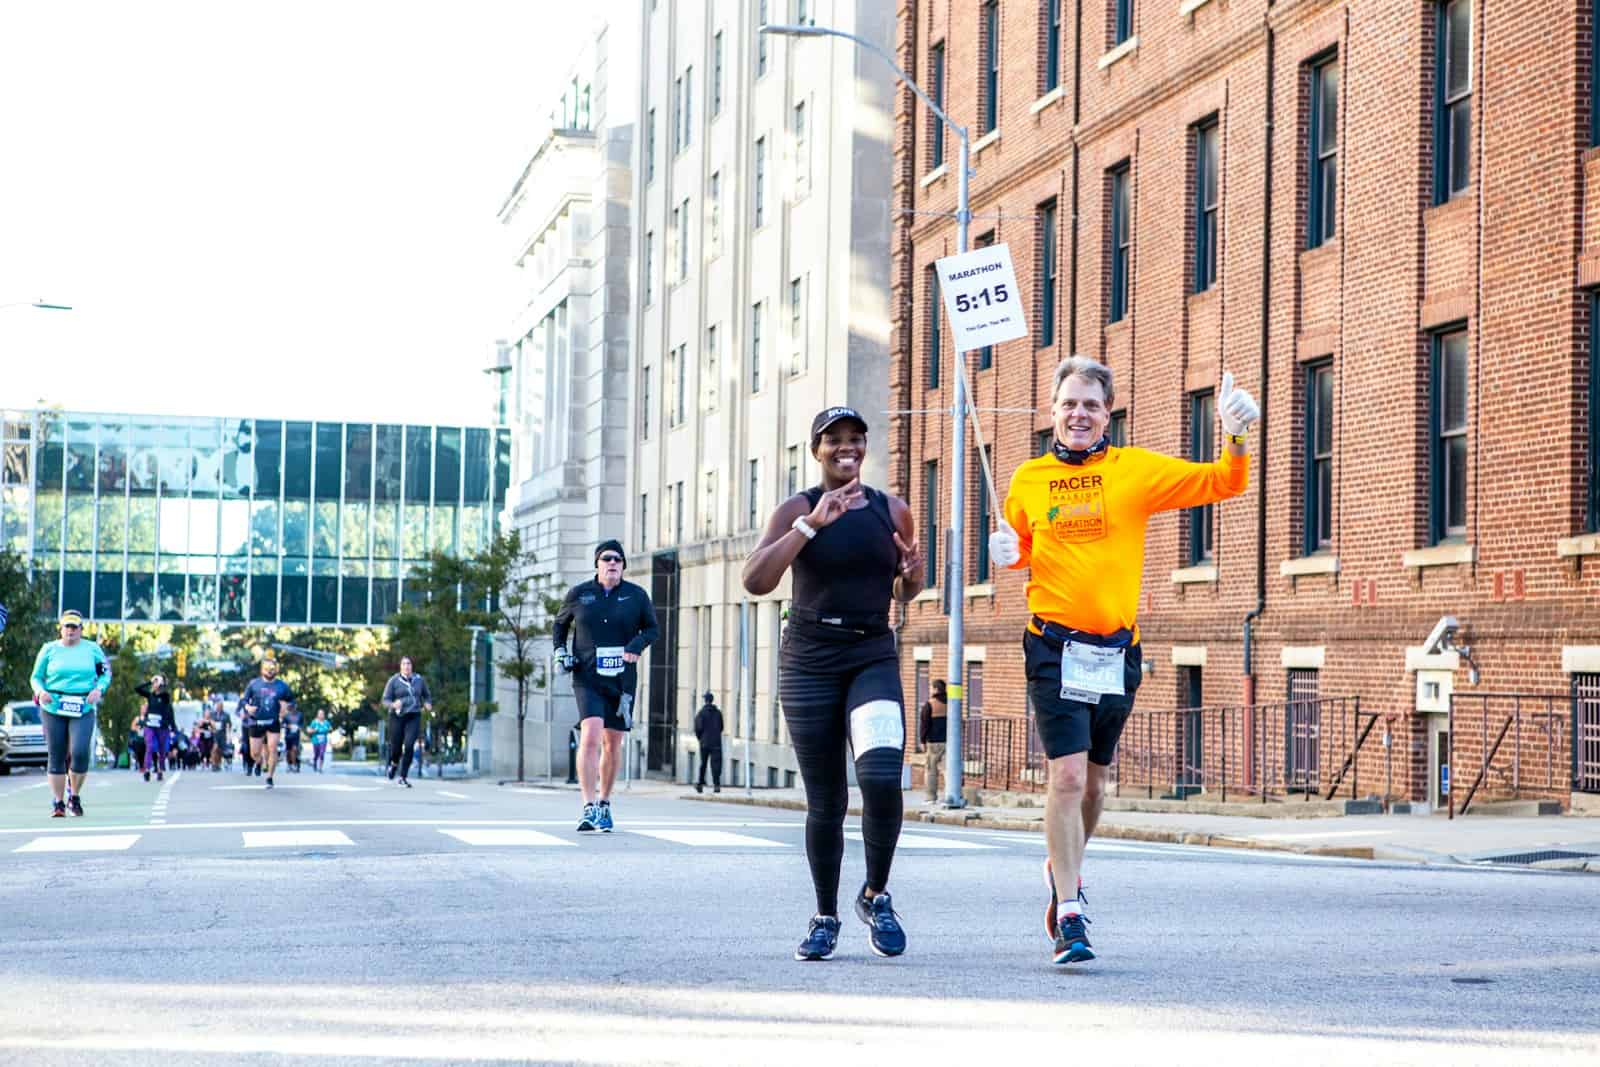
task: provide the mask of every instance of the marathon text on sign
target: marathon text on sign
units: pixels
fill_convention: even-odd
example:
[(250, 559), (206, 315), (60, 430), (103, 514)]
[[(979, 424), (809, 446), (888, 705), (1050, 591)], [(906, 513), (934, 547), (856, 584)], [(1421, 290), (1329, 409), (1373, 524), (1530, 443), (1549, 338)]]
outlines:
[(945, 306), (957, 350), (963, 352), (1027, 336), (1029, 332), (1008, 246), (999, 244), (939, 259), (936, 264)]

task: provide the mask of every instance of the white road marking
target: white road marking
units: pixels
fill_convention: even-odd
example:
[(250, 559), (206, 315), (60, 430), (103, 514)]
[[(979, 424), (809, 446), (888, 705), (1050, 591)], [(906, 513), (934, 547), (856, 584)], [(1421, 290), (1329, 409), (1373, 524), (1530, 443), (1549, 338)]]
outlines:
[(446, 790), (438, 790), (440, 795), (453, 798), (466, 800), (470, 798), (466, 795)]
[(756, 847), (790, 847), (782, 843), (760, 838), (717, 830), (686, 829), (682, 830), (650, 829), (637, 829), (630, 827), (627, 832), (697, 847), (751, 846)]
[[(901, 832), (897, 847), (901, 849), (930, 849), (973, 850), (1000, 849), (1000, 845), (982, 844), (951, 836), (947, 836), (906, 833)], [(846, 831), (845, 838), (856, 841), (863, 841), (863, 834), (858, 831)]]
[(340, 830), (298, 830), (294, 831), (246, 831), (242, 833), (244, 848), (266, 847), (339, 846), (350, 846), (355, 843)]
[(127, 849), (140, 839), (140, 834), (61, 837), (39, 837), (12, 851), (17, 852), (67, 852), (90, 851), (118, 851)]
[[(188, 823), (153, 826), (148, 824), (130, 823), (108, 826), (75, 827), (70, 825), (60, 827), (0, 828), (0, 836), (30, 834), (71, 834), (111, 829), (134, 830), (209, 830), (263, 827), (319, 827), (416, 826), (432, 827), (457, 826), (572, 827), (571, 819), (416, 818), (404, 819), (367, 819), (357, 818), (303, 819), (281, 818)], [(731, 821), (711, 822), (689, 819), (667, 820), (630, 819), (627, 824), (630, 831), (642, 826), (680, 827), (702, 827), (715, 826), (762, 829), (799, 829), (805, 824), (797, 821)]]
[[(274, 790), (315, 790), (335, 792), (350, 792), (377, 791), (382, 787), (376, 786), (354, 786), (339, 784), (274, 784)], [(246, 790), (265, 791), (265, 785), (260, 783), (251, 785), (232, 785), (209, 787), (214, 791), (235, 791)]]
[(470, 845), (481, 846), (510, 845), (533, 846), (574, 846), (575, 842), (563, 839), (539, 831), (519, 829), (439, 829), (439, 833), (452, 837)]
[(167, 809), (173, 788), (183, 773), (180, 769), (172, 774), (162, 783), (152, 807), (150, 821), (152, 825), (165, 825)]

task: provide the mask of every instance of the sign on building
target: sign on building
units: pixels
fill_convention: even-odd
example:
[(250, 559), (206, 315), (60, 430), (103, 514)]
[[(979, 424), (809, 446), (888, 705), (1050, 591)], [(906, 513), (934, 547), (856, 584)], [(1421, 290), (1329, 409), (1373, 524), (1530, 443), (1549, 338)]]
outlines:
[(1008, 245), (998, 244), (938, 259), (936, 266), (948, 318), (951, 324), (956, 351), (963, 352), (1027, 336), (1029, 331)]

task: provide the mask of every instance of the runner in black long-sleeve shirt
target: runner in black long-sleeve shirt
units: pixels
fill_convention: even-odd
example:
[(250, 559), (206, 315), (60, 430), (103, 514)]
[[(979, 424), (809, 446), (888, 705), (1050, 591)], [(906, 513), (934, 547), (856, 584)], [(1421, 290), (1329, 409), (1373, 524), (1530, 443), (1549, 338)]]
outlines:
[(177, 727), (171, 694), (162, 675), (157, 674), (148, 681), (135, 686), (135, 692), (145, 699), (145, 706), (140, 714), (144, 740), (143, 775), (145, 781), (150, 781), (151, 764), (154, 763), (157, 781), (162, 779), (174, 732)]
[(621, 578), (627, 562), (620, 542), (608, 539), (595, 548), (596, 578), (576, 585), (568, 593), (552, 628), (553, 645), (561, 668), (573, 674), (573, 687), (580, 718), (578, 774), (585, 806), (578, 830), (611, 832), (613, 826), (609, 800), (620, 763), (622, 736), (632, 728), (632, 706), (637, 687), (637, 664), (642, 652), (660, 636), (653, 607), (644, 589)]

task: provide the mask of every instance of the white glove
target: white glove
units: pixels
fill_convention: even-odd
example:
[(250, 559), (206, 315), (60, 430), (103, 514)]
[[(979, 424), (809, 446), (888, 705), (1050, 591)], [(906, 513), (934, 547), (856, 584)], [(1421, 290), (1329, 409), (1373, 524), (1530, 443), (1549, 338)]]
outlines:
[(1247, 391), (1234, 388), (1232, 372), (1223, 373), (1218, 404), (1219, 417), (1224, 433), (1241, 437), (1260, 416), (1259, 406)]
[(1021, 558), (1019, 536), (1009, 524), (1002, 524), (989, 535), (989, 553), (991, 561), (1000, 568), (1008, 568), (1016, 564)]

